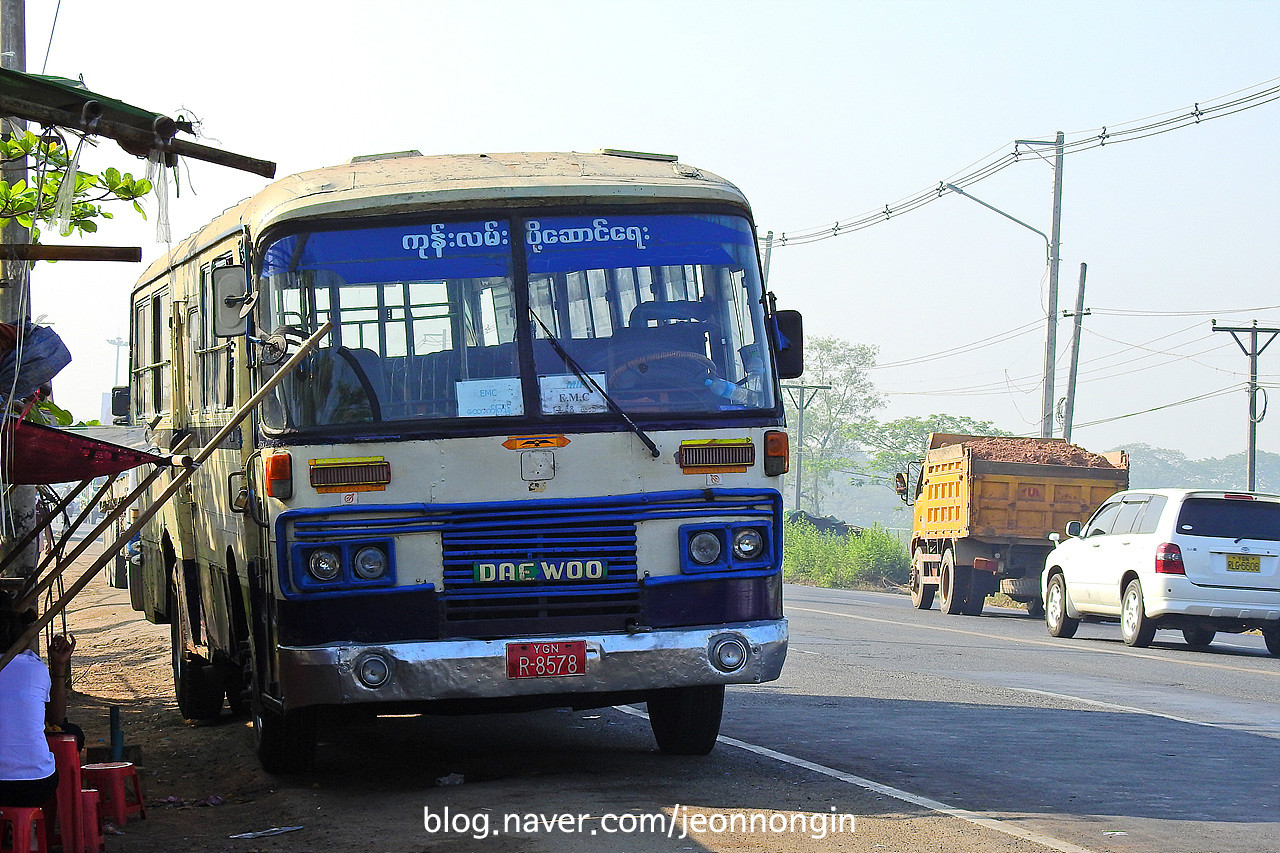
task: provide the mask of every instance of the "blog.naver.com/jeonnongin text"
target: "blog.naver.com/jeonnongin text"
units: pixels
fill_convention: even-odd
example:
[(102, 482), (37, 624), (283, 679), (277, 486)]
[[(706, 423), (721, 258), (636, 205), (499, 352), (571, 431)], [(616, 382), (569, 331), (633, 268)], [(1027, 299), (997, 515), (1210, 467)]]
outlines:
[(680, 839), (693, 835), (749, 834), (770, 835), (801, 835), (814, 840), (822, 840), (835, 835), (852, 835), (855, 831), (855, 816), (851, 814), (824, 813), (786, 812), (739, 810), (690, 810), (688, 806), (677, 804), (669, 811), (609, 813), (534, 813), (526, 812), (454, 811), (448, 807), (440, 808), (424, 807), (424, 828), (429, 834), (467, 836), (477, 840), (503, 835), (573, 834), (591, 836), (626, 835), (649, 835)]

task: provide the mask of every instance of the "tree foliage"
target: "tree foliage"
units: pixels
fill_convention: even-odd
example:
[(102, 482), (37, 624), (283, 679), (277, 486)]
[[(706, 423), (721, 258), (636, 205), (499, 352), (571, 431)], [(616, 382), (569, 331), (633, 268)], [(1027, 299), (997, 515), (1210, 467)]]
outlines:
[(55, 134), (37, 135), (27, 130), (0, 140), (0, 161), (9, 162), (27, 159), (32, 178), (11, 183), (0, 179), (0, 228), (14, 220), (31, 231), (31, 242), (39, 242), (41, 224), (51, 224), (59, 219), (58, 199), (66, 181), (75, 181), (68, 190), (71, 194), (62, 231), (63, 236), (73, 233), (84, 234), (96, 232), (99, 219), (110, 219), (114, 216), (102, 203), (118, 201), (131, 202), (134, 209), (145, 218), (140, 199), (152, 191), (151, 181), (111, 168), (96, 174), (75, 169), (73, 176), (69, 169), (73, 159), (62, 140)]
[[(805, 342), (805, 372), (799, 384), (831, 386), (826, 389), (801, 391), (793, 388), (784, 392), (793, 457), (803, 454), (802, 501), (810, 511), (820, 515), (823, 498), (830, 490), (832, 472), (853, 465), (852, 457), (858, 448), (847, 436), (845, 428), (850, 422), (864, 420), (885, 404), (868, 375), (875, 363), (876, 347), (853, 343), (834, 337), (816, 337)], [(803, 442), (800, 436), (801, 415), (798, 406), (803, 392), (806, 403), (803, 415)]]
[(845, 431), (848, 439), (866, 450), (869, 455), (863, 467), (870, 474), (883, 476), (889, 481), (895, 473), (907, 471), (907, 463), (923, 458), (930, 433), (944, 433), (976, 435), (1008, 436), (1013, 434), (995, 427), (991, 422), (943, 414), (935, 414), (924, 417), (907, 417), (883, 423), (868, 418), (849, 424)]

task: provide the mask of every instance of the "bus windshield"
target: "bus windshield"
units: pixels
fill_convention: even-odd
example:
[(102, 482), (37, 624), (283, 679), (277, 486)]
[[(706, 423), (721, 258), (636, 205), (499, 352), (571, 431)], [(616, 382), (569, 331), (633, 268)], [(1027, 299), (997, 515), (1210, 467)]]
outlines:
[(394, 422), (475, 419), (562, 421), (578, 417), (613, 418), (603, 393), (627, 414), (650, 419), (709, 417), (776, 408), (753, 234), (746, 218), (725, 214), (602, 214), (518, 217), (303, 232), (275, 239), (263, 251), (256, 319), (260, 329), (298, 340), (328, 320), (336, 330), (279, 388), (263, 409), (263, 427), (274, 432)]

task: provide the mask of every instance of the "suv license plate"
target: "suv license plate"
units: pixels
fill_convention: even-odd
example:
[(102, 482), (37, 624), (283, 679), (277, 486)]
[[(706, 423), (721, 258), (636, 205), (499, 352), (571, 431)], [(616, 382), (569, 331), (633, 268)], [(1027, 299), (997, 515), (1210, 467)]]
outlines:
[(555, 641), (549, 642), (507, 643), (506, 648), (508, 678), (527, 678), (584, 675), (586, 666), (586, 641)]
[(1240, 572), (1260, 573), (1260, 555), (1225, 554), (1227, 571)]

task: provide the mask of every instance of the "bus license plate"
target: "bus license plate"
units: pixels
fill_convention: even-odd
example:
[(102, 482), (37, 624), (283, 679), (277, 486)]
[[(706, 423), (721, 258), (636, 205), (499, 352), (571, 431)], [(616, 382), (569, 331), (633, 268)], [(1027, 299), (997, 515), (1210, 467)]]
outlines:
[(1226, 554), (1226, 567), (1228, 571), (1237, 572), (1241, 572), (1260, 573), (1260, 556), (1256, 555), (1230, 554)]
[(524, 678), (584, 675), (586, 666), (586, 641), (555, 641), (551, 642), (507, 643), (506, 648), (508, 678)]

